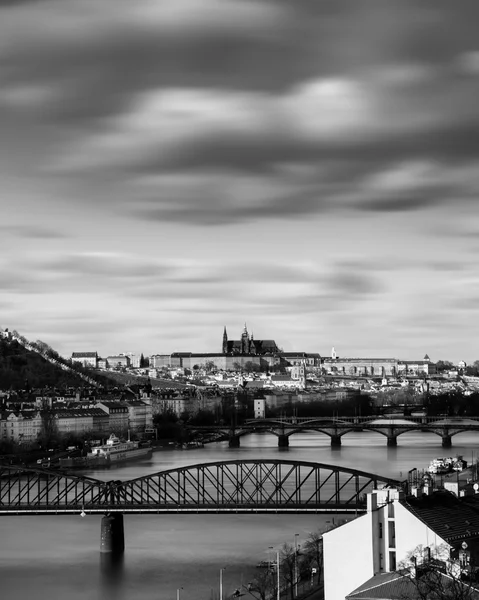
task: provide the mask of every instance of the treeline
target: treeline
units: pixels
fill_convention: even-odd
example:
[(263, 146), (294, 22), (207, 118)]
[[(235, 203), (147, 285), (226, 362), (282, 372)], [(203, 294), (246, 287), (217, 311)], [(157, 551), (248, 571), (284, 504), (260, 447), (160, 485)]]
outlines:
[[(16, 340), (0, 339), (0, 389), (7, 390), (18, 390), (49, 387), (61, 388), (68, 387), (83, 387), (86, 383), (79, 373), (84, 374), (84, 367), (75, 363), (68, 365), (68, 370), (64, 370), (60, 366), (51, 363), (43, 357), (39, 351), (29, 350)], [(98, 381), (94, 374), (89, 373), (89, 377)], [(36, 344), (29, 343), (34, 349)], [(51, 352), (57, 354), (52, 349)], [(66, 361), (60, 357), (61, 361)]]
[(429, 416), (443, 415), (464, 417), (471, 416), (475, 416), (479, 415), (479, 392), (475, 392), (469, 395), (465, 395), (458, 391), (431, 396), (424, 397), (424, 408)]

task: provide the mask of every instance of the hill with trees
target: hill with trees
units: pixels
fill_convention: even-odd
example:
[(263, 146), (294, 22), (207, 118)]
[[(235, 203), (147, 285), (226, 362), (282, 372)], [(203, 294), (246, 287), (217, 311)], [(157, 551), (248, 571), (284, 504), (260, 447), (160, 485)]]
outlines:
[[(42, 342), (31, 343), (24, 339), (20, 341), (16, 339), (11, 340), (2, 338), (0, 342), (0, 389), (7, 390), (14, 390), (50, 387), (62, 388), (67, 387), (84, 387), (87, 381), (96, 386), (106, 382), (105, 378), (91, 370), (84, 367), (78, 363), (73, 363), (61, 357), (52, 349), (45, 344), (41, 347)], [(47, 351), (49, 355), (44, 356)]]

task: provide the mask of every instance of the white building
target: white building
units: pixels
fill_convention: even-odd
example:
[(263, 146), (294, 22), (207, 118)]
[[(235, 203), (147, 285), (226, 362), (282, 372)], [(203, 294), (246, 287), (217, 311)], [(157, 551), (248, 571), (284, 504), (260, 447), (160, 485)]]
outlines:
[(396, 571), (418, 547), (429, 548), (433, 559), (435, 553), (446, 551), (451, 558), (457, 557), (464, 542), (469, 549), (471, 561), (479, 561), (479, 496), (460, 499), (446, 492), (429, 493), (428, 485), (419, 492), (427, 494), (422, 497), (406, 497), (402, 490), (387, 488), (368, 494), (367, 513), (323, 535), (325, 600), (343, 600), (365, 582), (376, 575)]
[(264, 418), (265, 416), (265, 409), (266, 403), (265, 399), (254, 399), (254, 418)]
[(96, 351), (94, 352), (73, 352), (71, 357), (73, 362), (80, 362), (84, 366), (89, 366), (95, 368), (97, 367), (98, 355)]

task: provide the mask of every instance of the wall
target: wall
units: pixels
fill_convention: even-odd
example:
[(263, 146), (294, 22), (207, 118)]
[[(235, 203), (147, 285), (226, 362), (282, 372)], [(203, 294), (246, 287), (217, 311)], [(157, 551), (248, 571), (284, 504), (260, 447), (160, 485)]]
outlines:
[(364, 515), (323, 535), (325, 600), (345, 600), (346, 595), (363, 583), (373, 574), (373, 561), (371, 543), (371, 529), (368, 515)]

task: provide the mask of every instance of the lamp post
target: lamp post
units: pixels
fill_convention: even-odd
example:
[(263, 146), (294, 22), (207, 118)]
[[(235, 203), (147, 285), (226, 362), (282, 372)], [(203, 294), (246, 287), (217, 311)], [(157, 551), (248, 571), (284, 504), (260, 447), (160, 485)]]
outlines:
[(223, 600), (223, 571), (226, 569), (224, 568), (220, 568), (219, 591), (219, 600)]
[(280, 555), (278, 550), (277, 552), (277, 596), (277, 600), (280, 600), (280, 561), (279, 557)]
[(297, 598), (298, 594), (298, 565), (297, 561), (298, 547), (297, 542), (299, 534), (295, 532), (295, 544), (294, 565), (294, 581), (295, 595)]
[(180, 600), (180, 590), (184, 588), (182, 586), (181, 588), (177, 588), (177, 600)]

